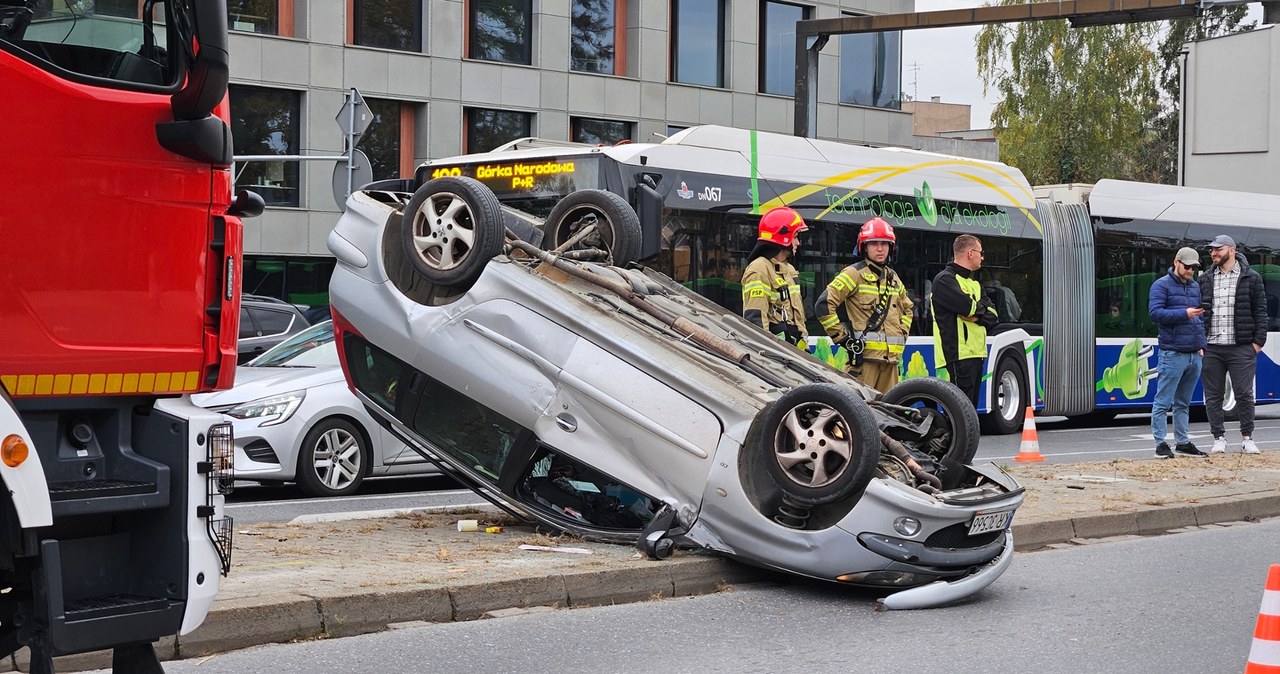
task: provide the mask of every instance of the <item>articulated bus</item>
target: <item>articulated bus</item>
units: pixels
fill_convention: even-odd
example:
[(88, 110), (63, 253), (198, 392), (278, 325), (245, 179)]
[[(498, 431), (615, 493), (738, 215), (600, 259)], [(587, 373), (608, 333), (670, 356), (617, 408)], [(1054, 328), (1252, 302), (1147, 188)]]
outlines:
[[(643, 236), (642, 261), (728, 308), (741, 310), (740, 274), (755, 243), (759, 215), (780, 204), (799, 210), (809, 225), (797, 258), (811, 335), (822, 335), (814, 300), (838, 272), (857, 260), (856, 239), (860, 224), (876, 215), (894, 225), (898, 244), (890, 261), (908, 286), (917, 314), (901, 365), (903, 378), (934, 374), (932, 322), (927, 309), (932, 279), (952, 258), (952, 244), (957, 234), (974, 234), (983, 240), (985, 259), (979, 278), (998, 311), (1000, 324), (990, 332), (979, 409), (986, 432), (1011, 433), (1021, 428), (1027, 406), (1052, 415), (1080, 415), (1149, 408), (1153, 392), (1143, 385), (1154, 368), (1153, 327), (1134, 318), (1145, 315), (1145, 292), (1181, 244), (1203, 247), (1216, 233), (1234, 234), (1248, 253), (1256, 248), (1247, 228), (1225, 226), (1197, 215), (1177, 233), (1153, 216), (1142, 221), (1120, 209), (1091, 218), (1090, 205), (1123, 201), (1132, 184), (1105, 181), (1092, 189), (1061, 187), (1038, 195), (1018, 169), (1003, 164), (900, 149), (878, 148), (716, 126), (689, 127), (658, 144), (634, 143), (603, 147), (540, 139), (520, 139), (490, 152), (432, 160), (417, 168), (415, 181), (458, 174), (478, 179), (492, 189), (505, 205), (544, 218), (561, 197), (580, 188), (606, 189), (626, 198), (640, 214)], [(1109, 313), (1113, 296), (1134, 327), (1126, 331)], [(1123, 242), (1132, 257), (1125, 267), (1111, 243)], [(1094, 257), (1094, 236), (1102, 243)], [(1275, 394), (1258, 390), (1264, 400)]]

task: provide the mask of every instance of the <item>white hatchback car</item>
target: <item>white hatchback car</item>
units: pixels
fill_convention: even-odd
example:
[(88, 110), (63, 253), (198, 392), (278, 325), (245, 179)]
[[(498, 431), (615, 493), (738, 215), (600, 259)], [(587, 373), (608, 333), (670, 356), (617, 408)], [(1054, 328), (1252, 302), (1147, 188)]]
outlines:
[(354, 493), (367, 476), (435, 473), (439, 470), (376, 423), (351, 392), (343, 376), (334, 342), (332, 322), (326, 321), (290, 337), (247, 364), (238, 367), (233, 389), (192, 396), (196, 405), (226, 414), (233, 422), (236, 442), (234, 464), (235, 479), (265, 482), (296, 482), (300, 489), (311, 496), (339, 496)]

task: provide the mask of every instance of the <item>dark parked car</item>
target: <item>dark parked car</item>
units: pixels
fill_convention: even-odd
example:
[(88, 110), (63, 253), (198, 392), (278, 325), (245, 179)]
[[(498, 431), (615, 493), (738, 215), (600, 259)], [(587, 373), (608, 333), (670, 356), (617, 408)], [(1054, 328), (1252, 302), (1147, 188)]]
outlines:
[(243, 364), (261, 354), (290, 336), (305, 329), (311, 325), (297, 306), (273, 297), (246, 294), (241, 297), (240, 326), (238, 345), (238, 364)]
[(884, 589), (886, 608), (924, 608), (971, 596), (1007, 570), (1014, 553), (1010, 523), (1024, 496), (1017, 482), (994, 465), (971, 465), (979, 439), (977, 412), (955, 385), (932, 378), (907, 379), (882, 395), (650, 269), (628, 264), (640, 251), (638, 218), (627, 202), (609, 192), (587, 189), (564, 197), (543, 223), (540, 249), (512, 226), (493, 193), (471, 178), (443, 178), (426, 182), (413, 194), (375, 190), (356, 191), (328, 241), (338, 261), (330, 286), (337, 343), (347, 378), (374, 419), (479, 494), (520, 517), (585, 537), (632, 543), (659, 560), (681, 546), (708, 549), (763, 566), (829, 581)]

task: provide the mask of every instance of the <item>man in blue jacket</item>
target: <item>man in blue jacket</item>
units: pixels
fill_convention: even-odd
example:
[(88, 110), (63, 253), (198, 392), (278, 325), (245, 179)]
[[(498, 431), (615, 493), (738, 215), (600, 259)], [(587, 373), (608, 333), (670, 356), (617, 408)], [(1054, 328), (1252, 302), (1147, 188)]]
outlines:
[[(1200, 268), (1200, 258), (1194, 249), (1185, 246), (1177, 252), (1170, 272), (1156, 281), (1151, 288), (1149, 300), (1149, 317), (1158, 326), (1159, 352), (1157, 389), (1152, 410), (1151, 427), (1156, 446), (1156, 458), (1171, 458), (1176, 454), (1203, 457), (1207, 455), (1191, 444), (1188, 433), (1190, 399), (1201, 372), (1206, 336), (1200, 315), (1204, 312), (1200, 305), (1200, 285), (1191, 279)], [(1166, 441), (1167, 416), (1172, 408), (1176, 446), (1172, 451)]]

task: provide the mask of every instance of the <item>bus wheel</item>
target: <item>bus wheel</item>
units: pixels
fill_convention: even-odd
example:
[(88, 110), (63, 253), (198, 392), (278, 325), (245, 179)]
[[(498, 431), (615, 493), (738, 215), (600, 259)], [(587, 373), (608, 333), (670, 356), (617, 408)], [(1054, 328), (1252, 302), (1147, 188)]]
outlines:
[(763, 409), (749, 435), (744, 451), (764, 454), (765, 469), (773, 482), (785, 496), (798, 504), (812, 506), (833, 503), (861, 493), (871, 480), (880, 455), (881, 446), (877, 422), (868, 405), (849, 388), (827, 383), (800, 386), (790, 390)]
[(596, 231), (573, 246), (571, 250), (598, 249), (608, 252), (614, 266), (624, 266), (636, 260), (640, 254), (642, 232), (638, 216), (625, 199), (611, 192), (595, 189), (587, 189), (571, 193), (560, 200), (551, 211), (544, 224), (544, 249), (552, 250), (562, 245), (589, 224), (596, 225)]
[(464, 292), (477, 280), (490, 260), (502, 251), (505, 229), (499, 200), (489, 189), (479, 182), (466, 177), (447, 177), (427, 181), (415, 192), (401, 216), (400, 235), (406, 254), (415, 271), (430, 283)]
[(944, 489), (956, 488), (965, 476), (960, 467), (971, 462), (977, 452), (980, 435), (977, 413), (966, 395), (955, 384), (932, 377), (919, 377), (901, 381), (880, 397), (879, 402), (900, 406), (917, 408), (929, 418), (926, 436), (905, 443), (931, 456), (939, 465), (938, 477), (942, 480)]
[(981, 418), (981, 428), (984, 433), (1006, 435), (1018, 432), (1023, 426), (1026, 409), (1031, 403), (1027, 388), (1023, 365), (1013, 353), (1005, 352), (998, 360), (994, 374), (992, 390), (994, 399), (990, 406), (992, 410)]

